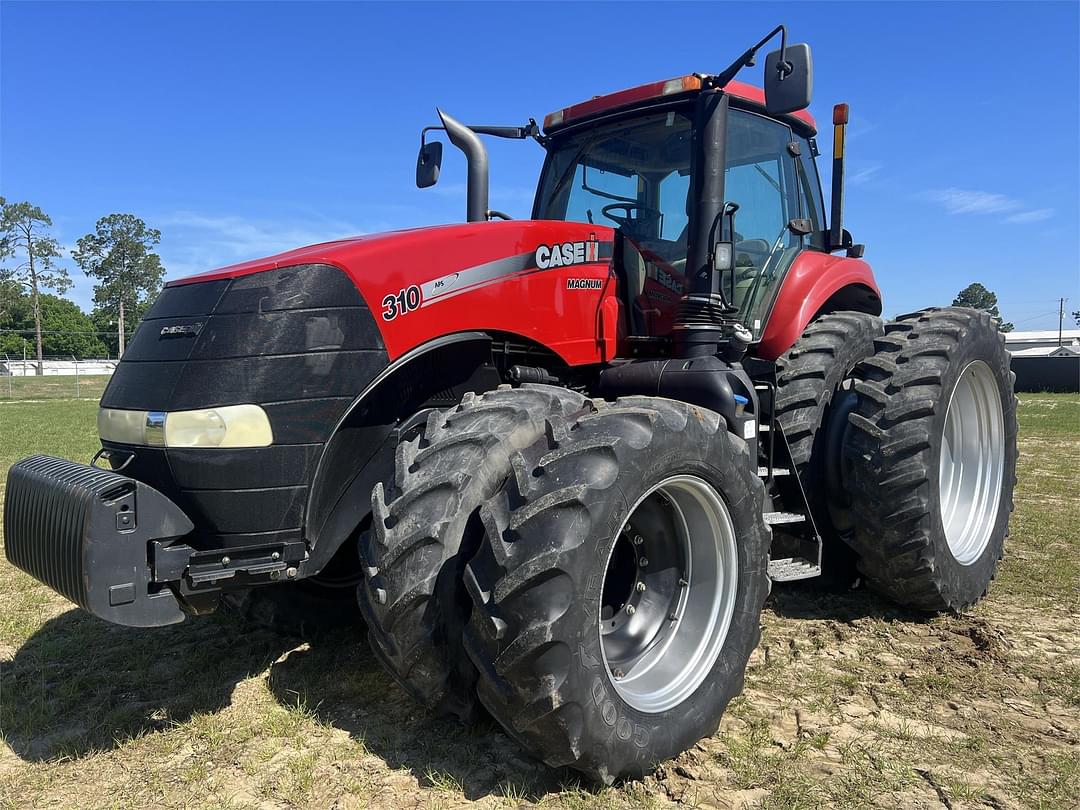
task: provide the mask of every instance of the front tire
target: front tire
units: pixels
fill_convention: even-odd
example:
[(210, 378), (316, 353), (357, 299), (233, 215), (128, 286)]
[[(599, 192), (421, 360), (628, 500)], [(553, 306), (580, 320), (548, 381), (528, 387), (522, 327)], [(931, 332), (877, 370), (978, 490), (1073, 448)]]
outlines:
[(366, 620), (373, 652), (394, 678), (422, 705), (469, 720), (474, 709), (473, 667), (461, 652), (461, 631), (468, 614), (468, 599), (461, 587), (462, 566), (475, 550), (479, 532), (474, 516), (481, 503), (499, 489), (511, 471), (511, 455), (543, 435), (547, 416), (581, 409), (585, 399), (575, 392), (551, 386), (532, 386), (516, 389), (505, 386), (481, 395), (467, 394), (456, 408), (432, 412), (421, 435), (406, 439), (397, 447), (394, 479), (376, 487), (372, 495), (372, 526), (360, 539), (360, 554), (366, 578), (356, 591), (360, 608)]
[(962, 610), (985, 596), (1002, 555), (1013, 501), (1017, 452), (1016, 399), (1004, 338), (987, 312), (954, 307), (917, 312), (887, 324), (875, 354), (856, 369), (858, 402), (844, 446), (844, 480), (852, 492), (857, 526), (851, 541), (870, 586), (903, 605), (930, 611)]
[(569, 766), (602, 783), (643, 774), (716, 731), (727, 702), (741, 691), (746, 663), (760, 636), (759, 615), (770, 586), (766, 568), (770, 535), (762, 517), (763, 489), (745, 443), (727, 431), (719, 415), (682, 402), (633, 396), (569, 420), (553, 418), (548, 435), (514, 457), (515, 477), (480, 510), (486, 533), (479, 552), (466, 569), (465, 583), (475, 603), (466, 635), (466, 649), (479, 670), (477, 692), (482, 703), (515, 739), (552, 767)]

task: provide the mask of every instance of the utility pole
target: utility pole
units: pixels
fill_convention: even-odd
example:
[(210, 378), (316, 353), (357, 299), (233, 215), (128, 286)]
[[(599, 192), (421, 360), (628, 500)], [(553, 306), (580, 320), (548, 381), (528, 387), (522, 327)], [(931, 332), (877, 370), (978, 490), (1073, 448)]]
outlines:
[(122, 296), (119, 302), (118, 333), (118, 359), (122, 358), (125, 349), (124, 316), (124, 304)]
[(1062, 324), (1064, 316), (1064, 303), (1066, 299), (1063, 297), (1059, 299), (1059, 323), (1058, 346), (1060, 347), (1063, 345), (1062, 340)]

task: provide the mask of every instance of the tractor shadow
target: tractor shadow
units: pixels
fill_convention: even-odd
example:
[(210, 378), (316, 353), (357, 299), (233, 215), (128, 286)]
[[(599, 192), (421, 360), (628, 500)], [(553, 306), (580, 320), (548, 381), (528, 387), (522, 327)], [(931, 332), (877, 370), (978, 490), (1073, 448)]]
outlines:
[(295, 643), (263, 631), (245, 631), (233, 616), (217, 615), (164, 628), (142, 629), (110, 625), (76, 608), (45, 622), (15, 653), (11, 660), (0, 662), (0, 736), (21, 759), (33, 762), (80, 757), (116, 746), (142, 734), (165, 730), (200, 713), (212, 713), (230, 705), (235, 684), (264, 669)]
[(290, 710), (300, 710), (319, 721), (343, 730), (392, 768), (407, 768), (422, 787), (460, 789), (470, 800), (492, 795), (534, 801), (578, 783), (570, 772), (552, 770), (527, 756), (488, 717), (469, 727), (424, 711), (382, 670), (356, 626), (325, 632), (307, 639), (282, 636), (249, 625), (226, 611), (166, 628), (141, 629), (110, 625), (75, 608), (48, 620), (16, 650), (10, 660), (0, 660), (0, 738), (25, 762), (47, 762), (88, 757), (148, 734), (165, 733), (198, 715), (214, 715), (233, 704), (235, 686), (245, 679), (262, 674), (276, 702)]
[[(567, 789), (591, 789), (566, 770), (553, 770), (528, 756), (488, 717), (471, 726), (437, 716), (421, 708), (382, 670), (356, 627), (327, 632), (304, 641), (252, 628), (227, 612), (165, 628), (141, 629), (113, 626), (74, 609), (46, 621), (8, 660), (0, 663), (0, 736), (22, 760), (31, 762), (54, 761), (110, 750), (133, 738), (167, 730), (198, 715), (216, 713), (231, 705), (236, 684), (262, 672), (273, 698), (286, 709), (300, 709), (322, 723), (343, 730), (391, 768), (408, 768), (422, 788), (459, 790), (470, 800), (493, 796), (533, 802)], [(903, 610), (865, 589), (832, 590), (809, 584), (790, 583), (776, 586), (766, 608), (785, 618), (855, 621), (866, 617), (924, 623), (928, 616)]]
[(921, 624), (930, 620), (934, 615), (902, 607), (877, 594), (860, 582), (854, 586), (850, 584), (822, 583), (815, 580), (775, 583), (770, 596), (766, 603), (766, 608), (781, 617), (789, 619), (831, 620), (843, 623), (854, 622), (861, 619), (873, 619)]
[(270, 690), (283, 706), (305, 708), (320, 721), (344, 731), (392, 769), (407, 768), (422, 788), (460, 790), (469, 801), (494, 796), (534, 802), (571, 787), (588, 789), (567, 769), (554, 770), (524, 753), (481, 708), (481, 716), (471, 725), (424, 710), (384, 672), (366, 643), (339, 644), (336, 635), (327, 634), (291, 652), (272, 665), (268, 681)]

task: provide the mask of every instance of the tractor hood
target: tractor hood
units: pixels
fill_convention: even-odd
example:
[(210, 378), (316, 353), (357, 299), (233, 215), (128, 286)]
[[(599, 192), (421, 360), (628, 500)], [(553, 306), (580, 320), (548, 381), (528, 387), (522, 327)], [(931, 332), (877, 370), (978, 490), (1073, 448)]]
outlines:
[[(253, 543), (299, 541), (317, 463), (339, 420), (391, 365), (404, 369), (445, 336), (485, 333), (501, 345), (511, 341), (543, 347), (545, 362), (555, 354), (569, 365), (597, 363), (614, 356), (617, 318), (611, 262), (613, 232), (607, 228), (564, 222), (519, 221), (434, 227), (361, 237), (320, 244), (170, 282), (139, 325), (100, 402), (112, 415), (189, 412), (239, 405), (257, 406), (270, 423), (272, 444), (247, 447), (175, 446), (162, 442), (132, 446), (113, 435), (103, 445), (126, 461), (125, 474), (156, 489), (177, 504), (195, 525), (188, 542), (199, 548), (241, 547)], [(420, 366), (429, 377), (441, 372)]]
[[(437, 227), (424, 229), (408, 229), (376, 234), (361, 235), (300, 247), (280, 253), (226, 266), (167, 282), (166, 288), (223, 279), (235, 278), (281, 267), (317, 263), (327, 263), (338, 264), (343, 257), (361, 257), (371, 244), (389, 240), (398, 244), (403, 237), (424, 230), (444, 230)], [(448, 230), (458, 226), (444, 226)]]
[(614, 233), (612, 228), (585, 223), (523, 220), (446, 225), (390, 232), (323, 243), (169, 282), (166, 289), (247, 277), (256, 274), (293, 268), (299, 274), (311, 267), (336, 267), (354, 284), (378, 323), (390, 361), (434, 337), (461, 331), (485, 331), (521, 335), (548, 347), (570, 364), (597, 362), (597, 311), (602, 297), (615, 295), (614, 280), (610, 270)]
[(463, 262), (496, 258), (511, 245), (514, 250), (548, 244), (563, 237), (578, 240), (583, 229), (591, 233), (600, 241), (612, 241), (614, 230), (608, 227), (558, 221), (521, 220), (480, 223), (468, 223), (423, 227), (356, 236), (302, 247), (266, 257), (235, 264), (167, 282), (165, 287), (171, 287), (229, 278), (236, 278), (258, 272), (290, 266), (313, 264), (332, 264), (348, 272), (374, 261), (385, 261), (388, 257), (407, 258), (415, 263), (417, 251), (449, 251)]

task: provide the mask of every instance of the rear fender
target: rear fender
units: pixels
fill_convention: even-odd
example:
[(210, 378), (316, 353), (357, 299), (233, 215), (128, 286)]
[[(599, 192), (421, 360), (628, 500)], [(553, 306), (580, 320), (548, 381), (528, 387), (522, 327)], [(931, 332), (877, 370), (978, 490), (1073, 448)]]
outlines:
[(442, 337), (414, 349), (393, 362), (357, 397), (336, 426), (319, 463), (308, 504), (305, 534), (312, 548), (310, 557), (299, 567), (299, 576), (311, 576), (318, 573), (357, 529), (371, 510), (371, 492), (375, 485), (392, 474), (396, 446), (401, 433), (416, 421), (409, 418), (433, 408), (452, 407), (469, 391), (478, 393), (496, 388), (502, 380), (492, 363), (490, 336), (472, 331)]
[(831, 255), (814, 251), (804, 251), (795, 259), (784, 280), (772, 309), (763, 335), (753, 352), (756, 357), (773, 361), (791, 347), (813, 319), (828, 312), (843, 310), (860, 311), (879, 316), (882, 310), (880, 291), (869, 265), (862, 260)]

